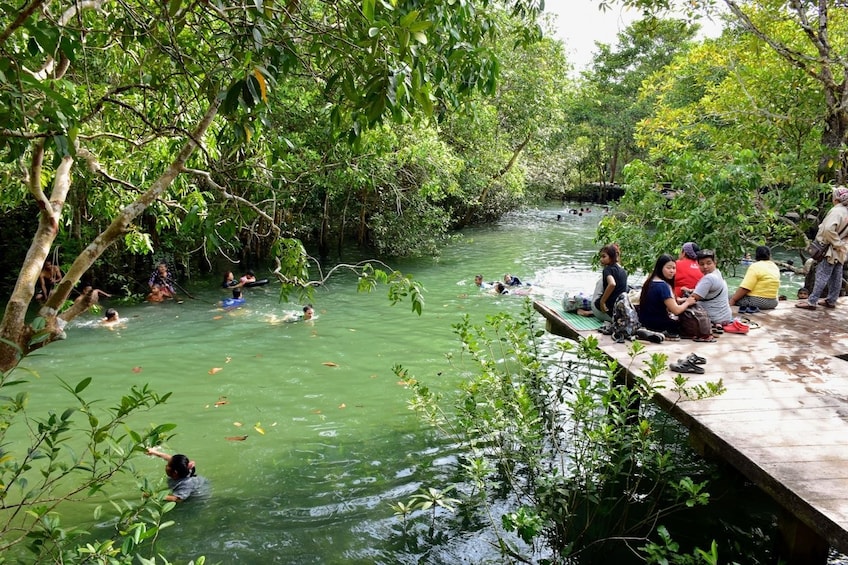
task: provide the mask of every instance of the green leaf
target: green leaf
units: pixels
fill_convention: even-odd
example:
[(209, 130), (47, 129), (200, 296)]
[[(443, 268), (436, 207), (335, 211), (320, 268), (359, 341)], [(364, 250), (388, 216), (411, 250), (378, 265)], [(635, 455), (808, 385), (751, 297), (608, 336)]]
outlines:
[(375, 4), (376, 0), (363, 0), (362, 7), (363, 14), (366, 20), (370, 22), (374, 20), (375, 10)]

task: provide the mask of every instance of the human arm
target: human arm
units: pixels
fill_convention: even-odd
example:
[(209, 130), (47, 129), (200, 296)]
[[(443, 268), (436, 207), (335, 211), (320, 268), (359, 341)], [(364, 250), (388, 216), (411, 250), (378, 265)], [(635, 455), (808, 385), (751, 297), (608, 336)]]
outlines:
[(612, 294), (615, 289), (616, 285), (615, 279), (612, 275), (608, 275), (605, 277), (606, 285), (599, 301), (599, 307), (603, 313), (607, 313), (608, 310), (606, 304), (607, 301)]
[(664, 300), (664, 304), (667, 310), (671, 313), (675, 315), (679, 315), (683, 313), (690, 306), (696, 302), (691, 296), (680, 302), (679, 302), (673, 297), (669, 297)]
[(730, 306), (734, 306), (737, 302), (749, 293), (749, 289), (744, 287), (740, 286), (732, 296), (729, 301)]
[(167, 462), (171, 462), (171, 455), (165, 453), (160, 451), (153, 447), (147, 449), (146, 453), (150, 456), (155, 456), (163, 459)]

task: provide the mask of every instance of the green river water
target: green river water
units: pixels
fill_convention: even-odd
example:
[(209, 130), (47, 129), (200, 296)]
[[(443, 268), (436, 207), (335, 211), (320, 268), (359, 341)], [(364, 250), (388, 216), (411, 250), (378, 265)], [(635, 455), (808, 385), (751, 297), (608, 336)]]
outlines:
[[(451, 391), (462, 377), (448, 366), (445, 354), (459, 350), (451, 328), (466, 313), (478, 324), (490, 313), (520, 311), (523, 299), (518, 296), (494, 296), (479, 292), (472, 282), (476, 272), (493, 281), (509, 272), (534, 283), (535, 297), (561, 297), (564, 291), (591, 290), (598, 275), (588, 267), (597, 247), (593, 240), (601, 209), (580, 217), (569, 215), (556, 222), (557, 208), (516, 213), (492, 226), (467, 230), (438, 257), (397, 262), (393, 266), (419, 279), (427, 290), (424, 315), (413, 314), (408, 303), (390, 307), (383, 288), (371, 294), (356, 293), (353, 275), (336, 277), (314, 297), (317, 318), (312, 322), (273, 323), (287, 311), (298, 311), (300, 304), (281, 304), (274, 284), (246, 290), (246, 306), (223, 313), (214, 303), (229, 295), (217, 286), (219, 281), (180, 281), (197, 299), (183, 302), (119, 308), (124, 323), (112, 330), (100, 326), (93, 314), (71, 323), (66, 341), (55, 343), (23, 363), (41, 374), (31, 387), (31, 412), (71, 405), (57, 386), (57, 377), (73, 383), (92, 376), (88, 398), (102, 398), (104, 407), (113, 404), (131, 385), (149, 383), (156, 391), (174, 393), (165, 406), (136, 418), (135, 425), (177, 423), (176, 436), (162, 449), (189, 454), (213, 487), (210, 500), (184, 503), (168, 516), (177, 522), (163, 533), (157, 548), (178, 563), (201, 555), (220, 563), (462, 563), (497, 562), (497, 554), (483, 539), (458, 537), (426, 554), (405, 552), (395, 536), (399, 525), (389, 504), (410, 498), (420, 487), (448, 480), (455, 457), (452, 447), (435, 441), (407, 406), (410, 393), (390, 370), (399, 363), (432, 388)], [(153, 478), (165, 477), (161, 460), (141, 456), (136, 469)], [(103, 499), (78, 506), (66, 519), (92, 524), (92, 511)], [(130, 479), (108, 493), (114, 501), (139, 495)], [(786, 279), (785, 293), (793, 293), (802, 281)], [(246, 441), (229, 441), (227, 437), (247, 435)]]

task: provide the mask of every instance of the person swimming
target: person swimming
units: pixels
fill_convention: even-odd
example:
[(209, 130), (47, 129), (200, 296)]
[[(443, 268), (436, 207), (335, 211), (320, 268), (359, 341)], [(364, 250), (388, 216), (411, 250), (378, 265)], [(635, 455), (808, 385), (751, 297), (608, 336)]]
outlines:
[(119, 323), (120, 319), (118, 311), (113, 308), (110, 308), (106, 310), (104, 317), (101, 320), (101, 324), (106, 325), (113, 325)]

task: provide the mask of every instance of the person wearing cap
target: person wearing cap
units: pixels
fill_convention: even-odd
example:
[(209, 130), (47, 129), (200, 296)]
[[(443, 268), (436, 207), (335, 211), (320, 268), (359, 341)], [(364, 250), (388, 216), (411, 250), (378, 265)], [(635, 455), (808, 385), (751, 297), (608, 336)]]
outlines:
[[(814, 288), (807, 299), (800, 301), (794, 305), (800, 309), (816, 310), (818, 304), (828, 308), (835, 308), (842, 286), (843, 265), (848, 255), (848, 241), (842, 237), (842, 233), (848, 225), (848, 189), (844, 185), (835, 186), (832, 192), (832, 198), (833, 206), (819, 226), (815, 239), (821, 243), (830, 244), (825, 256), (816, 267)], [(825, 288), (828, 288), (828, 296), (823, 300), (819, 300)]]
[(691, 293), (703, 275), (699, 267), (697, 259), (697, 252), (701, 250), (695, 242), (687, 242), (683, 245), (676, 263), (676, 273), (674, 277), (674, 296), (679, 298), (683, 296), (684, 291)]

